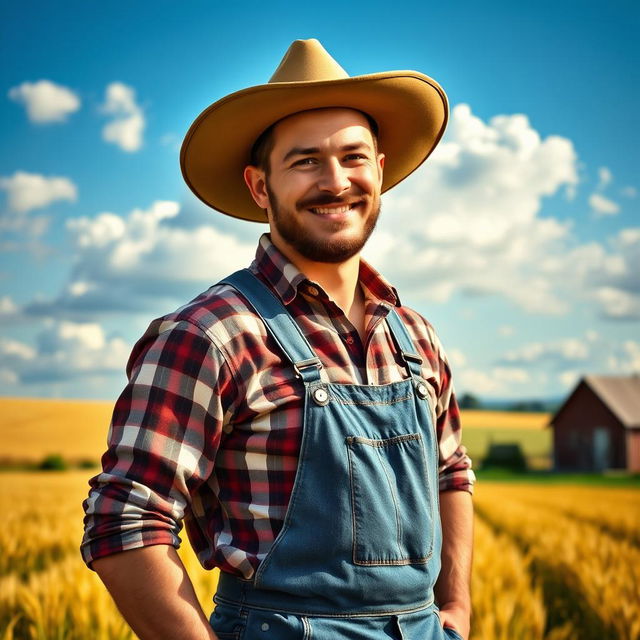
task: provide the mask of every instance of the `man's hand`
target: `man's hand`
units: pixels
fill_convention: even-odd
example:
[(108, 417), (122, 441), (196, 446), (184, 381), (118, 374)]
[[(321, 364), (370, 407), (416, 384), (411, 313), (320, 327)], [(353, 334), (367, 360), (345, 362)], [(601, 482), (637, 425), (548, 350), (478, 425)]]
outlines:
[(440, 607), (439, 616), (444, 628), (445, 627), (451, 627), (461, 635), (464, 640), (467, 640), (470, 632), (470, 614), (468, 610), (455, 604), (448, 605), (444, 604)]
[(473, 539), (473, 507), (469, 492), (452, 490), (440, 492), (440, 509), (443, 539), (441, 558), (442, 567), (434, 589), (436, 598), (440, 611), (440, 616), (443, 626), (453, 627), (465, 640), (469, 637), (471, 608), (470, 595), (470, 581)]
[(174, 547), (167, 545), (154, 545), (118, 553), (95, 560), (92, 565), (110, 592), (124, 618), (141, 640), (218, 640), (199, 603), (188, 575)]

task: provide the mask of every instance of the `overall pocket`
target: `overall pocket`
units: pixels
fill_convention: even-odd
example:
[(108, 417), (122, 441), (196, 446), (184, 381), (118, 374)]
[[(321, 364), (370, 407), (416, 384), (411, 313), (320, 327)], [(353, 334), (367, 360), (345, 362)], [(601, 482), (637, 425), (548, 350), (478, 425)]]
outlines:
[(433, 500), (423, 442), (421, 434), (415, 433), (384, 439), (375, 439), (353, 436), (345, 439), (348, 451), (353, 525), (353, 563), (361, 565), (391, 565), (422, 564), (428, 561), (432, 552), (434, 533)]
[(239, 640), (246, 624), (246, 613), (242, 613), (239, 607), (217, 602), (209, 620), (210, 625), (220, 640)]

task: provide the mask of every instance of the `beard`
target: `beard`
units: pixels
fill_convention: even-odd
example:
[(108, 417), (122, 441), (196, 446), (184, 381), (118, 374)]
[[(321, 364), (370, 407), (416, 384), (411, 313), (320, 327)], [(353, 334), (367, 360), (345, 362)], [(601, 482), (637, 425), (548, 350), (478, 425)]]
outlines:
[[(282, 207), (267, 183), (266, 188), (271, 208), (273, 225), (283, 239), (302, 256), (311, 261), (325, 263), (342, 263), (360, 252), (375, 229), (381, 209), (381, 205), (379, 197), (373, 203), (373, 209), (364, 224), (362, 231), (358, 237), (346, 239), (333, 239), (314, 236), (301, 222), (295, 211)], [(314, 200), (309, 199), (296, 203), (296, 210), (343, 203), (343, 199), (319, 195)], [(336, 221), (328, 226), (329, 231), (338, 233), (344, 226), (344, 222)]]

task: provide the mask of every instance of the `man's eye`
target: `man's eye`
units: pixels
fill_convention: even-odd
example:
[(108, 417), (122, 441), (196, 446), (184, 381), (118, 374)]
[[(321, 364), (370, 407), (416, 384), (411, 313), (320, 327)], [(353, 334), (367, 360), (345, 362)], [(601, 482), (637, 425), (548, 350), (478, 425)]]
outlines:
[(316, 162), (315, 158), (304, 158), (302, 159), (297, 161), (293, 163), (293, 166), (297, 166), (308, 165), (314, 164)]
[(346, 162), (347, 161), (360, 160), (366, 159), (366, 155), (358, 153), (353, 153), (355, 154), (350, 154), (345, 157)]

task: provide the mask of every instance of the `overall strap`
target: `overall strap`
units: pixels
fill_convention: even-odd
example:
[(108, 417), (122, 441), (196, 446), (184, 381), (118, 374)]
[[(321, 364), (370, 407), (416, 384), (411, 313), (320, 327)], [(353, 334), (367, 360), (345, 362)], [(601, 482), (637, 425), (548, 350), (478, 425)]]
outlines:
[(268, 330), (292, 364), (298, 376), (302, 378), (305, 383), (319, 381), (322, 364), (298, 326), (283, 304), (263, 282), (247, 269), (242, 269), (221, 280), (220, 284), (225, 283), (230, 285), (240, 293), (263, 320)]
[(401, 355), (413, 377), (422, 377), (421, 366), (423, 358), (417, 353), (411, 337), (404, 323), (395, 308), (391, 308), (386, 318), (388, 324), (392, 335)]

